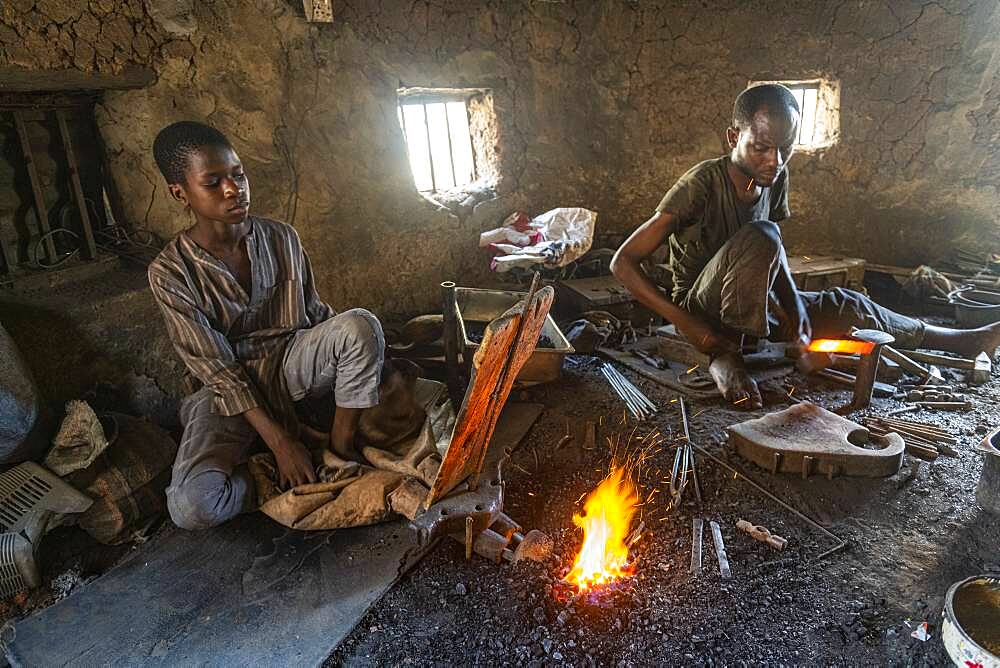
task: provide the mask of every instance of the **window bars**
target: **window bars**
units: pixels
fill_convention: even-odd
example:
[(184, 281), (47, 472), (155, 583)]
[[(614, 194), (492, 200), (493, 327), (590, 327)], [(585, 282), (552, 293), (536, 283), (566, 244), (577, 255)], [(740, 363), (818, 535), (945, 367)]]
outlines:
[(440, 192), (471, 183), (476, 177), (476, 172), (466, 99), (436, 98), (432, 96), (422, 96), (415, 99), (402, 98), (398, 106), (399, 119), (407, 146), (411, 168), (417, 190), (423, 192)]

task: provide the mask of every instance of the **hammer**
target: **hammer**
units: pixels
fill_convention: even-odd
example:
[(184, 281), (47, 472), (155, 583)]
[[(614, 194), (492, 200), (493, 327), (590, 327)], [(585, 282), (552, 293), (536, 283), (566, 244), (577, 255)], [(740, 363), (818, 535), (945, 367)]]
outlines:
[(916, 351), (906, 351), (906, 355), (913, 360), (967, 371), (967, 383), (974, 385), (981, 385), (988, 381), (992, 372), (992, 361), (988, 353), (982, 352), (973, 359), (958, 358)]
[(935, 366), (925, 367), (920, 364), (909, 356), (909, 351), (905, 354), (887, 345), (883, 347), (882, 354), (887, 358), (895, 362), (905, 371), (925, 379), (943, 382), (943, 378), (940, 372)]

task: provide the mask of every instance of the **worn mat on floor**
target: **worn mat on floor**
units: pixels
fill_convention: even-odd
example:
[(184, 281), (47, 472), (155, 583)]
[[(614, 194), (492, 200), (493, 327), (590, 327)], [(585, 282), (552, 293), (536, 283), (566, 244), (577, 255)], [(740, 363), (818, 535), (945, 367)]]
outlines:
[[(195, 533), (171, 529), (137, 550), (126, 561), (62, 601), (3, 630), (4, 651), (11, 665), (41, 666), (58, 665), (320, 665), (369, 609), (424, 554), (406, 520), (365, 527), (319, 532), (301, 532), (283, 528), (259, 513), (243, 516), (219, 528)], [(511, 403), (503, 409), (490, 448), (511, 448), (520, 441), (543, 410), (539, 404)]]
[[(631, 352), (633, 348), (639, 348), (648, 354), (657, 355), (654, 337), (645, 337), (637, 343), (618, 349), (605, 346), (598, 349), (602, 355), (661, 385), (682, 393), (692, 400), (710, 400), (721, 398), (721, 394), (706, 370), (697, 365), (689, 367), (681, 363), (668, 362), (669, 367), (665, 369), (657, 369)], [(750, 374), (759, 383), (781, 379), (789, 375), (794, 369), (791, 362), (780, 366), (757, 368), (748, 360)]]

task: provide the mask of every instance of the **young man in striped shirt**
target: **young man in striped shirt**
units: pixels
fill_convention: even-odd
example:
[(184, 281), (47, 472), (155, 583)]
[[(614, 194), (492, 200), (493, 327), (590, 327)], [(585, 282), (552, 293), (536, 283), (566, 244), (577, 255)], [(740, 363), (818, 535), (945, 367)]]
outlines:
[[(378, 388), (383, 366), (384, 340), (380, 322), (367, 310), (354, 309), (338, 314), (317, 295), (311, 265), (294, 227), (249, 214), (251, 189), (241, 161), (227, 138), (215, 129), (197, 122), (179, 122), (162, 129), (153, 144), (154, 157), (174, 199), (192, 214), (195, 224), (171, 240), (149, 267), (149, 284), (163, 315), (169, 337), (189, 373), (202, 387), (182, 401), (180, 414), (184, 429), (167, 494), (170, 516), (181, 528), (211, 528), (255, 506), (253, 484), (245, 464), (260, 439), (275, 456), (282, 486), (293, 486), (316, 481), (314, 466), (302, 437), (323, 438), (328, 448), (343, 459), (356, 458), (354, 442), (361, 410), (379, 404)], [(293, 403), (303, 398), (328, 396), (337, 405), (328, 436), (299, 425)]]

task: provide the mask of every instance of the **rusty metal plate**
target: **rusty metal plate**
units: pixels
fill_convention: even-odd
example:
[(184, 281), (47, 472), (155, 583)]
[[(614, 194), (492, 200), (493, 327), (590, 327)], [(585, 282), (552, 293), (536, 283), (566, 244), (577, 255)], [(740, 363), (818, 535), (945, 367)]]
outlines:
[(739, 455), (774, 473), (797, 473), (805, 477), (815, 474), (869, 477), (885, 477), (897, 472), (901, 464), (905, 445), (901, 436), (891, 433), (884, 437), (871, 434), (867, 428), (809, 402), (803, 402), (790, 408), (728, 427), (730, 442)]

